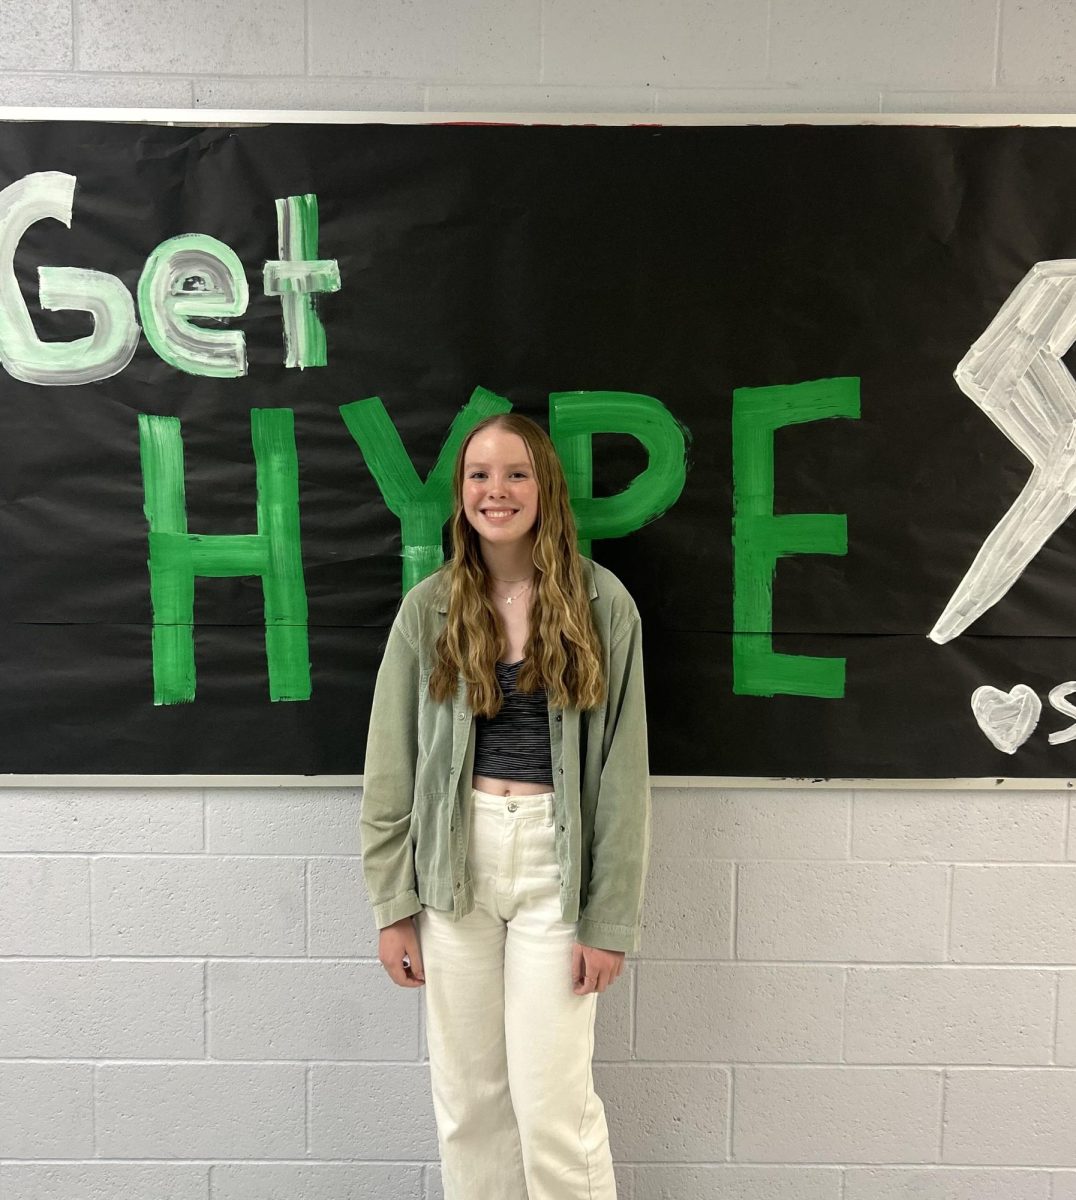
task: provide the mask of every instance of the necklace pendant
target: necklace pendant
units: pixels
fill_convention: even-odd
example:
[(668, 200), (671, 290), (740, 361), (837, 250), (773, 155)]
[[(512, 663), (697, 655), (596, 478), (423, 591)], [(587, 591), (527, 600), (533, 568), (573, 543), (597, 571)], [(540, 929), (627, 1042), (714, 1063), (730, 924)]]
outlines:
[(514, 597), (510, 597), (506, 598), (506, 603), (510, 605), (512, 604)]

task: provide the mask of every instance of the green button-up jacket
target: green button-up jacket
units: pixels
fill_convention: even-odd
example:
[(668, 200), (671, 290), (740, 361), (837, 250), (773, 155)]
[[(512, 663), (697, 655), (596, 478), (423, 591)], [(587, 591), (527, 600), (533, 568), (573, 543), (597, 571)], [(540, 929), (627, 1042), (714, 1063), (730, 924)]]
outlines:
[[(476, 726), (462, 676), (452, 701), (433, 703), (428, 693), (435, 641), (447, 617), (442, 573), (435, 573), (414, 586), (403, 598), (389, 635), (376, 681), (367, 742), (360, 818), (363, 874), (378, 929), (428, 907), (451, 912), (457, 921), (474, 909), (474, 894), (464, 838), (463, 807), (471, 792)], [(607, 701), (596, 710), (548, 709), (555, 797), (556, 854), (561, 876), (561, 910), (564, 921), (577, 923), (576, 939), (584, 945), (628, 952), (639, 950), (641, 915), (651, 839), (651, 806), (640, 616), (633, 599), (613, 572), (582, 556), (584, 578), (603, 651), (608, 689)]]

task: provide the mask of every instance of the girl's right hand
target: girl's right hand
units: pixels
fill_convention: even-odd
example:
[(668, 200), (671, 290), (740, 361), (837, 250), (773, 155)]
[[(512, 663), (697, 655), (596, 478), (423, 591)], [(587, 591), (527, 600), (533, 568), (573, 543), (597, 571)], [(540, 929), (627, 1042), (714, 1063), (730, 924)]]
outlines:
[(409, 916), (381, 929), (379, 940), (379, 959), (394, 982), (402, 987), (419, 987), (425, 983), (419, 940), (413, 917)]

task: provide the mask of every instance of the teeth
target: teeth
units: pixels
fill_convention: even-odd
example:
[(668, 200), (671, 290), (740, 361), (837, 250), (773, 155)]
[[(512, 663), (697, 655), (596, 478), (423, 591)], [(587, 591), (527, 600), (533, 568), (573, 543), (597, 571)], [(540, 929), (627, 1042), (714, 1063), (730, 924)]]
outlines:
[(512, 515), (514, 510), (485, 510), (485, 515), (492, 517), (504, 517)]

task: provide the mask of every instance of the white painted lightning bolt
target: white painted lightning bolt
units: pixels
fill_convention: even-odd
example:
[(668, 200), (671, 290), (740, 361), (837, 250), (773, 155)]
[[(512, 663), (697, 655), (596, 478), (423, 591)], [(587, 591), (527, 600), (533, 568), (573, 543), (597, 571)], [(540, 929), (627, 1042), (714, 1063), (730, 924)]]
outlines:
[(961, 390), (976, 403), (1032, 464), (1031, 476), (1014, 504), (989, 534), (928, 637), (942, 644), (956, 637), (1003, 597), (1049, 538), (1076, 508), (1076, 382), (1061, 360), (1076, 338), (1076, 260), (1054, 260), (1035, 263), (953, 373)]

